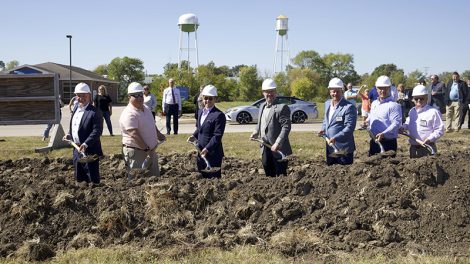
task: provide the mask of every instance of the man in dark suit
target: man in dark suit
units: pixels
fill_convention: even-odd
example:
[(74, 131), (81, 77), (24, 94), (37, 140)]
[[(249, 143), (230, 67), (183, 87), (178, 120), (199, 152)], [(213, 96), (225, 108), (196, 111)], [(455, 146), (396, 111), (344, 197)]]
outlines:
[(453, 72), (452, 77), (453, 80), (448, 82), (445, 93), (444, 98), (444, 102), (446, 106), (446, 132), (453, 132), (454, 127), (459, 131), (461, 127), (460, 121), (460, 117), (464, 108), (464, 106), (467, 102), (468, 90), (467, 85), (464, 81), (460, 80), (460, 76), (458, 72)]
[[(344, 84), (340, 78), (334, 78), (330, 80), (328, 88), (332, 99), (325, 102), (325, 114), (321, 131), (319, 132), (319, 136), (326, 135), (328, 139), (326, 147), (326, 157), (327, 165), (340, 164), (342, 165), (353, 164), (353, 156), (355, 149), (355, 145), (353, 133), (355, 129), (357, 118), (357, 111), (354, 105), (343, 97), (343, 88)], [(334, 152), (334, 148), (330, 145), (334, 145), (337, 149), (344, 150), (348, 153), (344, 156), (336, 157), (330, 157), (330, 154)]]
[(226, 124), (226, 119), (224, 113), (215, 106), (215, 101), (218, 95), (216, 87), (212, 85), (206, 85), (201, 93), (203, 100), (204, 106), (205, 107), (199, 110), (195, 133), (187, 139), (188, 141), (193, 142), (197, 139), (197, 147), (201, 150), (198, 156), (197, 163), (198, 169), (204, 178), (221, 178), (221, 170), (214, 172), (203, 172), (202, 170), (206, 168), (206, 164), (201, 156), (205, 157), (209, 163), (211, 167), (221, 167), (222, 161), (224, 154), (222, 143), (222, 139)]
[(287, 175), (287, 170), (288, 164), (287, 160), (281, 162), (277, 161), (281, 158), (277, 151), (281, 151), (284, 155), (288, 155), (292, 154), (291, 146), (288, 137), (291, 129), (290, 110), (287, 105), (278, 103), (276, 99), (276, 84), (273, 79), (267, 78), (269, 79), (264, 80), (262, 86), (263, 95), (267, 101), (260, 106), (257, 126), (251, 136), (251, 140), (260, 138), (273, 147), (269, 148), (264, 145), (261, 146), (262, 160), (263, 167), (266, 175), (272, 177), (282, 175), (280, 174)]
[(439, 77), (435, 74), (431, 76), (431, 82), (429, 88), (428, 88), (431, 92), (432, 97), (432, 101), (430, 104), (432, 107), (433, 103), (439, 108), (441, 114), (445, 113), (444, 95), (445, 93), (445, 85), (443, 82), (439, 81)]
[[(70, 129), (67, 135), (64, 136), (65, 139), (74, 141), (79, 147), (81, 152), (85, 153), (87, 155), (95, 155), (102, 156), (103, 154), (100, 139), (103, 128), (103, 119), (101, 113), (91, 104), (91, 92), (89, 86), (84, 83), (78, 83), (75, 88), (75, 93), (78, 100), (78, 105), (73, 110), (70, 123)], [(79, 163), (80, 154), (74, 147), (73, 154), (73, 162), (75, 170), (74, 174), (75, 178), (78, 182), (85, 181), (89, 183), (91, 182), (96, 184), (100, 182), (99, 167), (99, 160), (86, 163)]]

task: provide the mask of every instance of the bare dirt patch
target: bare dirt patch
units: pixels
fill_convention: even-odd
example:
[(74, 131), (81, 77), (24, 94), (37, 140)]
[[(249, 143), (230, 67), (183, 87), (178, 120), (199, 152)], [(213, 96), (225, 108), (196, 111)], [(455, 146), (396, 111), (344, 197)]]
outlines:
[[(101, 161), (102, 184), (93, 186), (74, 183), (71, 159), (26, 159), (0, 161), (0, 256), (19, 255), (31, 260), (39, 260), (51, 257), (57, 252), (86, 247), (105, 247), (125, 244), (139, 248), (170, 249), (178, 254), (205, 247), (231, 248), (237, 245), (252, 244), (282, 252), (286, 256), (312, 254), (327, 258), (334, 252), (349, 252), (366, 256), (380, 254), (393, 256), (426, 254), (442, 256), (470, 256), (470, 175), (468, 161), (470, 150), (464, 141), (443, 140), (439, 144), (440, 152), (437, 156), (411, 160), (407, 156), (406, 150), (399, 150), (398, 158), (357, 158), (354, 165), (326, 167), (323, 160), (291, 160), (288, 177), (269, 178), (257, 173), (261, 165), (259, 159), (245, 160), (229, 157), (224, 160), (222, 180), (201, 180), (194, 166), (194, 152), (160, 157), (162, 177), (141, 178), (128, 182), (123, 171), (124, 165), (120, 156), (105, 157)], [(366, 153), (357, 153), (357, 157), (365, 157)]]

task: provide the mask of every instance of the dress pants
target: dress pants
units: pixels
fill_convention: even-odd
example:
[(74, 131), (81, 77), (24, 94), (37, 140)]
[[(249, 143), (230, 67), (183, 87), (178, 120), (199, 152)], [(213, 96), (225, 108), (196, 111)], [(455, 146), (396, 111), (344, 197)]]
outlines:
[(173, 128), (174, 134), (178, 134), (178, 120), (179, 108), (178, 104), (170, 104), (166, 106), (168, 106), (168, 109), (166, 113), (166, 124), (167, 134), (170, 134), (171, 130), (171, 118), (173, 115)]
[(287, 160), (281, 162), (277, 161), (280, 160), (281, 156), (277, 153), (273, 153), (269, 147), (263, 146), (262, 162), (263, 166), (266, 176), (273, 177), (278, 176), (282, 174), (287, 176), (287, 172), (288, 162)]
[[(397, 140), (396, 138), (394, 139), (382, 139), (380, 142), (382, 145), (385, 151), (389, 151), (392, 150), (396, 152), (397, 150)], [(369, 157), (375, 155), (375, 154), (379, 154), (381, 150), (379, 145), (373, 140), (371, 138), (370, 143)], [(391, 156), (393, 157), (397, 156), (395, 155)]]
[(81, 154), (75, 149), (73, 149), (73, 154), (74, 176), (78, 183), (79, 182), (85, 181), (89, 183), (91, 182), (95, 183), (99, 183), (100, 181), (99, 166), (99, 159), (95, 161), (86, 163), (82, 163), (78, 162), (78, 161), (81, 156)]

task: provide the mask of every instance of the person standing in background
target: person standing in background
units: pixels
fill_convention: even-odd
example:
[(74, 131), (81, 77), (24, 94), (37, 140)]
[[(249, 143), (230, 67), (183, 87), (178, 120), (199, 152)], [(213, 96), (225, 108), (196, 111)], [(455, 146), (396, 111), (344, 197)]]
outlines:
[(154, 119), (155, 121), (155, 114), (156, 116), (155, 110), (156, 104), (157, 106), (157, 101), (155, 95), (150, 92), (150, 87), (147, 85), (146, 84), (143, 88), (144, 102), (144, 106), (148, 108), (152, 113)]
[(162, 107), (163, 111), (166, 116), (166, 123), (167, 135), (169, 135), (171, 131), (171, 118), (173, 115), (173, 131), (176, 136), (178, 133), (178, 119), (182, 114), (182, 105), (181, 101), (180, 92), (174, 85), (175, 83), (174, 79), (169, 79), (169, 86), (163, 91), (162, 102)]
[(446, 133), (453, 132), (456, 128), (458, 132), (461, 127), (460, 121), (461, 111), (463, 110), (463, 106), (467, 101), (467, 96), (468, 90), (467, 85), (464, 81), (460, 80), (460, 76), (458, 72), (453, 72), (452, 77), (453, 80), (449, 81), (445, 91), (444, 102), (446, 106)]
[(110, 120), (112, 113), (112, 100), (108, 94), (107, 91), (106, 86), (102, 85), (100, 85), (98, 89), (98, 93), (95, 98), (93, 104), (99, 111), (101, 111), (103, 118), (105, 121), (107, 125), (110, 136), (114, 136), (113, 133), (111, 119)]
[(193, 102), (195, 106), (195, 118), (197, 121), (198, 117), (198, 113), (200, 109), (204, 108), (204, 104), (203, 97), (201, 94), (204, 87), (205, 86), (201, 85), (198, 93), (194, 96), (193, 101)]

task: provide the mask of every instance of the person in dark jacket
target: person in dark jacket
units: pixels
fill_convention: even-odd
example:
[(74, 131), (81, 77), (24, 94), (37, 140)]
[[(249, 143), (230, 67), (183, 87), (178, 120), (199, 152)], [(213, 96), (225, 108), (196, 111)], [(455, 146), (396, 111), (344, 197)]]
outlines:
[(458, 132), (461, 127), (460, 121), (460, 117), (464, 108), (464, 105), (467, 103), (468, 89), (467, 85), (464, 81), (460, 80), (460, 76), (458, 72), (453, 72), (452, 77), (453, 80), (448, 82), (445, 93), (444, 98), (444, 102), (446, 106), (446, 132), (453, 132), (455, 128)]
[(216, 86), (208, 85), (204, 87), (201, 93), (204, 104), (204, 108), (199, 110), (195, 132), (188, 139), (189, 142), (193, 142), (197, 140), (197, 146), (200, 150), (197, 160), (197, 167), (203, 178), (221, 178), (221, 170), (214, 172), (202, 172), (208, 166), (202, 157), (206, 158), (211, 167), (221, 167), (222, 161), (224, 154), (222, 143), (222, 138), (225, 130), (226, 120), (224, 113), (215, 106), (215, 102), (218, 95)]
[[(75, 88), (75, 93), (78, 99), (78, 104), (73, 110), (70, 122), (70, 131), (64, 136), (64, 140), (71, 140), (79, 146), (81, 152), (85, 153), (87, 155), (94, 155), (103, 156), (100, 138), (103, 128), (103, 119), (100, 111), (99, 111), (91, 104), (91, 92), (89, 86), (84, 83), (78, 83)], [(74, 175), (76, 180), (79, 182), (85, 181), (89, 183), (91, 182), (96, 184), (100, 182), (99, 165), (99, 160), (86, 163), (79, 163), (80, 153), (74, 147), (73, 152), (73, 162), (75, 170)]]

